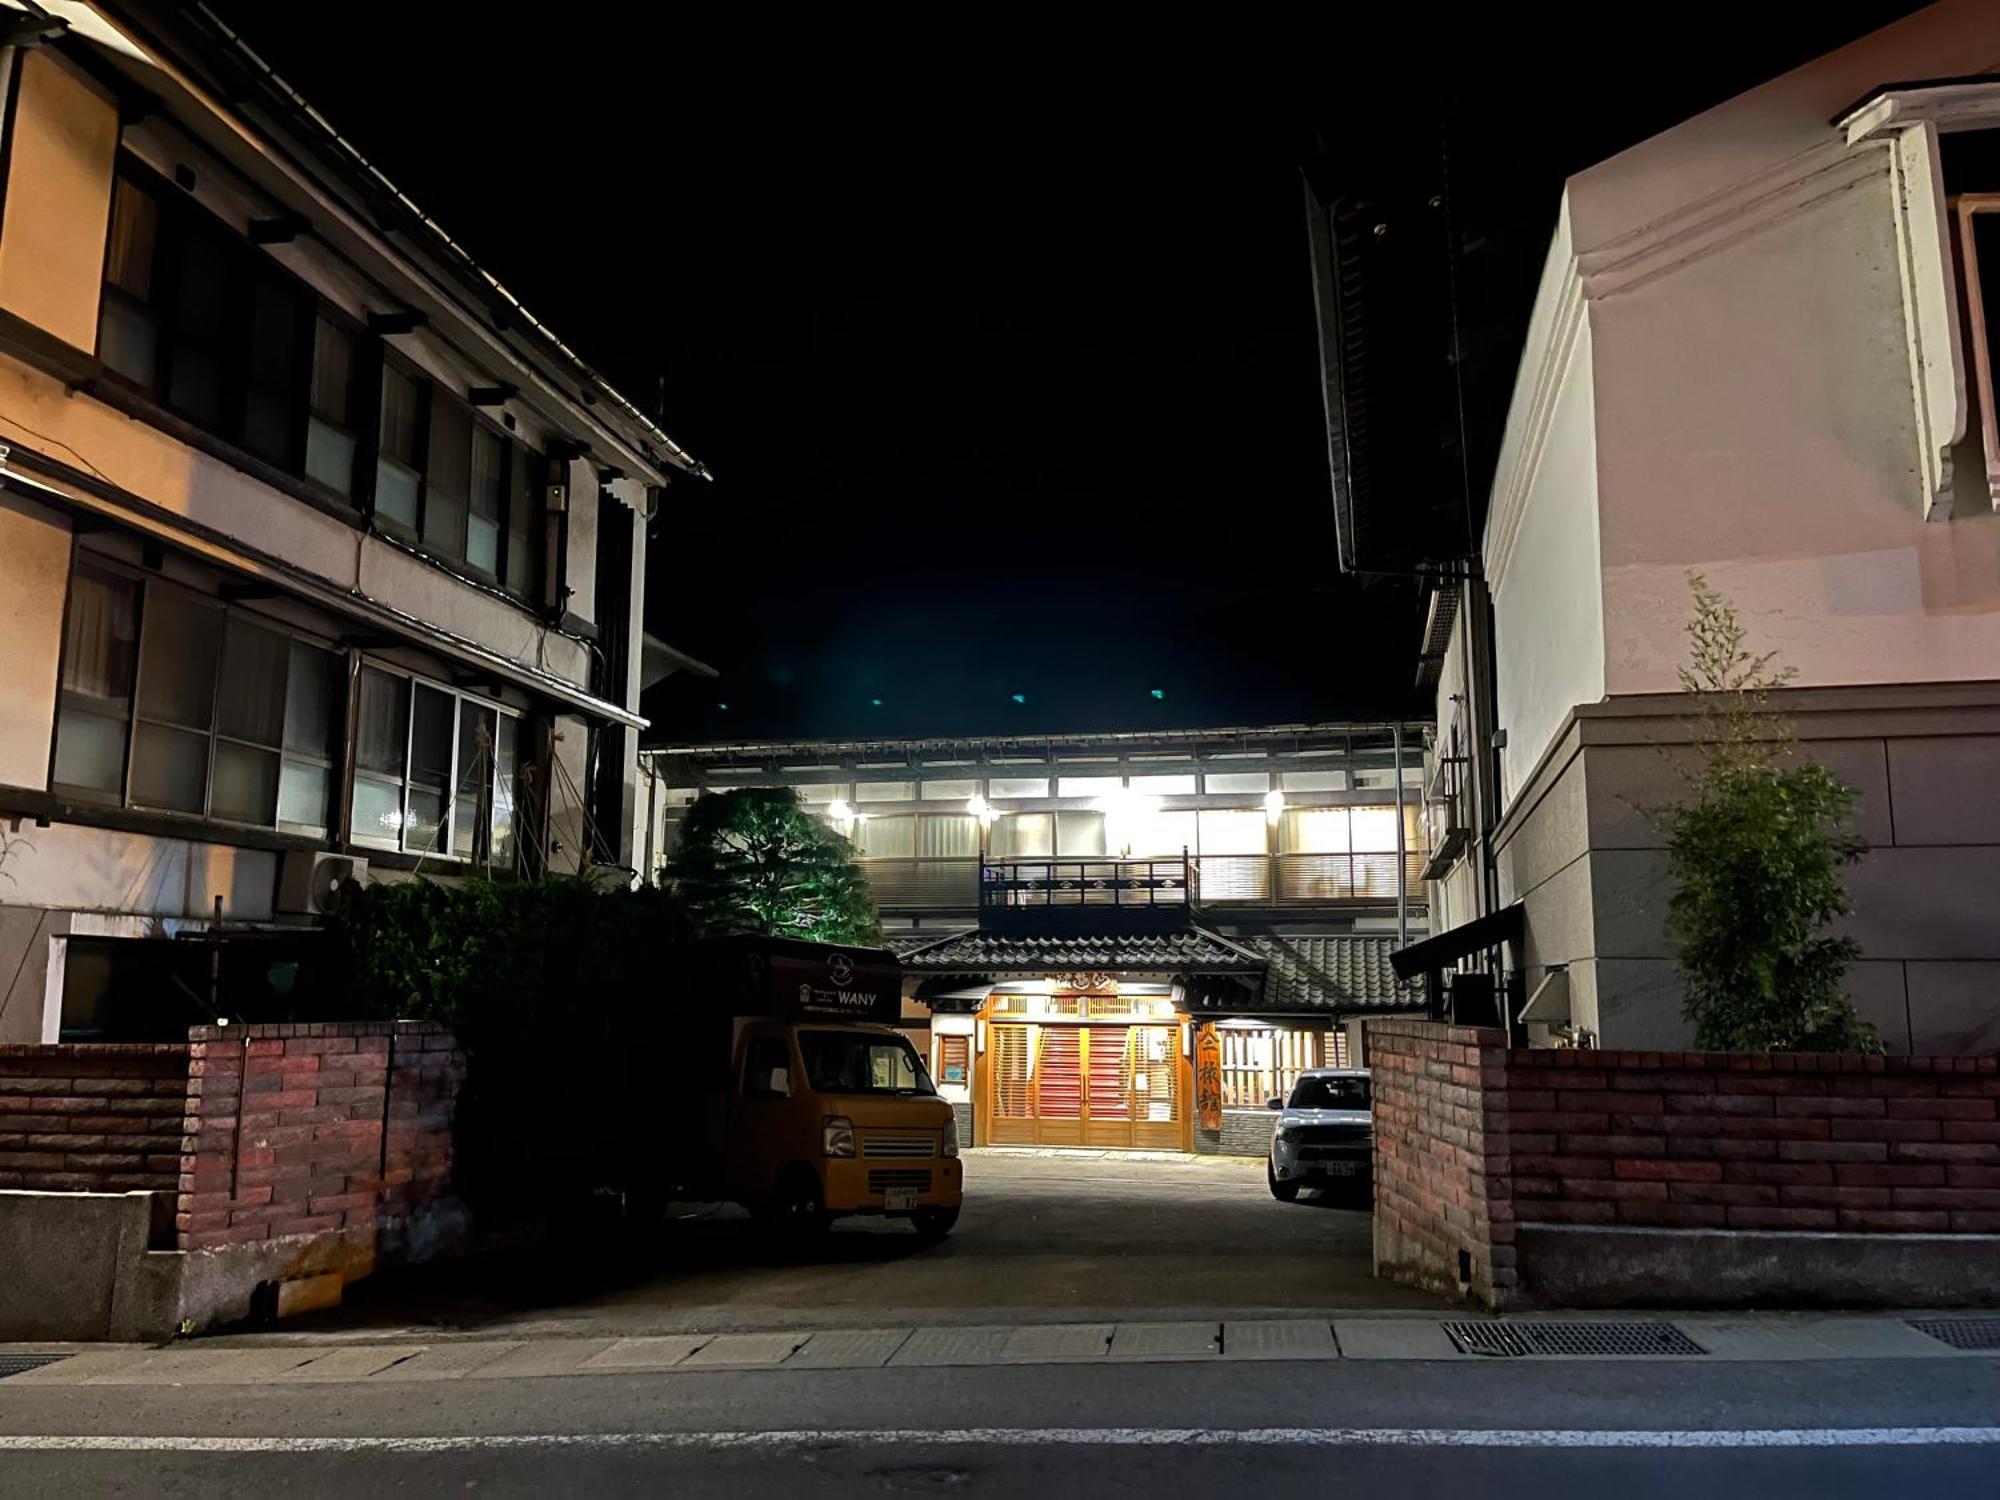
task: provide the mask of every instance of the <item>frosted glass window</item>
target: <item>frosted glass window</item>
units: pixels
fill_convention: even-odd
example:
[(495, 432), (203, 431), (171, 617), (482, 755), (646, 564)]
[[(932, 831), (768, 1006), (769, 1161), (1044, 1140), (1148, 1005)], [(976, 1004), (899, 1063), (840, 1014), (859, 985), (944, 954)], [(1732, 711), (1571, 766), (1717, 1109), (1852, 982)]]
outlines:
[(483, 425), (475, 425), (472, 434), (469, 509), (466, 560), (473, 567), (490, 576), (498, 576), (500, 539), (504, 501), (502, 492), (503, 444), (497, 435)]
[(79, 566), (73, 575), (65, 631), (54, 779), (63, 785), (112, 794), (122, 793), (137, 646), (139, 587), (137, 581)]
[(1393, 807), (1373, 807), (1352, 809), (1352, 848), (1357, 853), (1395, 852), (1397, 845), (1396, 812)]
[(454, 778), (451, 847), (453, 854), (468, 859), (474, 855), (480, 816), (493, 755), (495, 711), (471, 702), (461, 702)]
[(420, 683), (415, 685), (412, 711), (408, 803), (405, 825), (407, 850), (420, 851), (441, 850), (447, 793), (453, 770), (454, 703), (450, 695)]
[(997, 858), (1045, 857), (1053, 853), (1053, 821), (1049, 813), (1006, 814), (993, 822), (988, 841), (990, 853)]
[(1270, 774), (1265, 772), (1208, 772), (1205, 779), (1205, 790), (1210, 793), (1262, 793), (1270, 790)]
[(326, 767), (287, 758), (279, 774), (278, 825), (288, 831), (322, 833), (326, 830), (330, 776)]
[(1135, 776), (1130, 778), (1129, 785), (1133, 791), (1156, 796), (1194, 795), (1197, 790), (1197, 777), (1191, 773)]
[(913, 817), (864, 818), (857, 825), (855, 841), (862, 858), (886, 858), (909, 857), (915, 853), (917, 820)]
[(854, 800), (861, 803), (906, 801), (915, 800), (915, 784), (908, 781), (864, 781), (856, 784)]
[(1097, 856), (1107, 853), (1103, 813), (1094, 812), (1062, 812), (1057, 815), (1057, 853), (1061, 856)]
[(989, 781), (988, 798), (993, 799), (1044, 798), (1049, 795), (1049, 780), (1044, 777), (1013, 777), (1009, 778), (995, 778)]
[(966, 779), (948, 780), (926, 780), (921, 785), (921, 795), (924, 800), (945, 801), (966, 801), (978, 792), (979, 784), (976, 780)]
[(501, 715), (497, 726), (494, 756), (493, 792), (490, 816), (489, 856), (495, 863), (512, 863), (515, 844), (516, 771), (518, 755), (518, 722), (513, 716)]
[(849, 800), (849, 786), (843, 783), (802, 784), (796, 788), (802, 801), (808, 805), (822, 805), (837, 801)]
[(1345, 772), (1336, 770), (1283, 772), (1280, 777), (1280, 785), (1287, 791), (1337, 792), (1347, 790), (1347, 777)]
[(198, 815), (204, 811), (209, 745), (209, 734), (166, 726), (141, 723), (135, 739), (131, 794), (133, 805)]
[(916, 855), (926, 858), (973, 858), (979, 854), (979, 827), (977, 819), (968, 815), (952, 816), (925, 816), (917, 820)]
[(1286, 853), (1347, 853), (1349, 848), (1349, 815), (1347, 809), (1294, 809), (1285, 811), (1280, 823), (1280, 850)]
[(177, 589), (155, 586), (147, 590), (141, 657), (138, 706), (140, 717), (208, 730), (213, 712), (217, 653), (223, 619), (218, 609), (200, 604)]
[(215, 748), (214, 777), (209, 810), (211, 817), (228, 821), (272, 825), (278, 796), (279, 758), (276, 752), (219, 739)]
[(222, 670), (217, 685), (216, 731), (223, 736), (275, 747), (279, 743), (284, 723), (286, 703), (285, 685), (290, 646), (289, 638), (233, 617), (225, 629)]
[(1204, 810), (1198, 814), (1199, 853), (1204, 856), (1217, 855), (1260, 855), (1268, 852), (1266, 814), (1261, 810)]
[(1059, 779), (1058, 794), (1065, 798), (1107, 796), (1123, 789), (1123, 776), (1112, 775), (1108, 776), (1063, 776)]
[(1179, 856), (1184, 850), (1192, 851), (1197, 844), (1197, 815), (1191, 811), (1158, 811), (1136, 815), (1127, 821), (1129, 854), (1136, 856)]

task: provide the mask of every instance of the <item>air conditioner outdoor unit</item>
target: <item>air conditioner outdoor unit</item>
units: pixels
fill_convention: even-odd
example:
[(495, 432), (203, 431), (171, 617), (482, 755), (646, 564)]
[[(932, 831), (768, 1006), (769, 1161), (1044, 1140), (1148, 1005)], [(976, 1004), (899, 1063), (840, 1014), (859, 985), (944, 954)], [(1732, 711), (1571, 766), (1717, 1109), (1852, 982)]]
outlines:
[(365, 858), (312, 850), (298, 850), (285, 853), (280, 873), (277, 906), (282, 912), (311, 915), (327, 915), (335, 908), (342, 887), (347, 881), (367, 882), (368, 862)]

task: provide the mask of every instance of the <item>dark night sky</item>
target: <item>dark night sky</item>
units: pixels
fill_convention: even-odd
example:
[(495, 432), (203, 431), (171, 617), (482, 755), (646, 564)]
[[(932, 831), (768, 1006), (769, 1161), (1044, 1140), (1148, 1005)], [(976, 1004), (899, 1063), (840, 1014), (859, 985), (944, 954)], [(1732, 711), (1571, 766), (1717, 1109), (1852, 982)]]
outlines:
[(1363, 154), (1454, 114), (1523, 281), (1498, 334), (1510, 366), (1565, 174), (1913, 8), (1891, 0), (1764, 7), (1693, 2), (1656, 10), (1652, 34), (1607, 31), (1601, 5), (1451, 8), (1326, 6), (1315, 19), (1088, 32), (1062, 12), (911, 13), (892, 27), (843, 10), (836, 26), (766, 10), (753, 22), (717, 22), (688, 7), (536, 6), (356, 4), (333, 33), (322, 10), (237, 0), (216, 7), (433, 215), (641, 406), (664, 400), (664, 426), (719, 476), (675, 485), (655, 538), (648, 625), (724, 672), (718, 684), (678, 680), (648, 700), (659, 738), (1026, 732), (1289, 721), (1424, 710), (1410, 693), (1417, 611), (1411, 584), (1336, 575), (1299, 168), (1316, 141)]

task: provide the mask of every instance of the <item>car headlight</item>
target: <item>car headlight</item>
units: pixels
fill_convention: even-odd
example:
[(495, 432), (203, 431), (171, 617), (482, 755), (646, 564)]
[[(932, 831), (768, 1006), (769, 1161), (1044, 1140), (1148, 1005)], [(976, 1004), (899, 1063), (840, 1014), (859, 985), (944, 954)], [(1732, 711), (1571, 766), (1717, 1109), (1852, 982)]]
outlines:
[(1280, 1127), (1276, 1132), (1276, 1139), (1289, 1143), (1296, 1139), (1296, 1132), (1292, 1129)]
[(852, 1120), (845, 1116), (828, 1116), (823, 1118), (823, 1154), (830, 1158), (853, 1158), (856, 1154), (856, 1145)]
[(942, 1154), (949, 1159), (960, 1155), (960, 1147), (957, 1123), (955, 1115), (944, 1124), (942, 1139)]

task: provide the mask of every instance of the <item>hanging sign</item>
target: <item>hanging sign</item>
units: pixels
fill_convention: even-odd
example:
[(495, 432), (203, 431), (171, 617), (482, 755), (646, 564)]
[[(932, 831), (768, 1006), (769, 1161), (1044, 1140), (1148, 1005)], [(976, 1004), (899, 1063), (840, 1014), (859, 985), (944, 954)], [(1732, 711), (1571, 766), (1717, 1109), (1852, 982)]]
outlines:
[(1197, 1031), (1195, 1053), (1196, 1099), (1199, 1128), (1209, 1131), (1220, 1131), (1222, 1127), (1222, 1067), (1220, 1037), (1212, 1024), (1203, 1024)]

